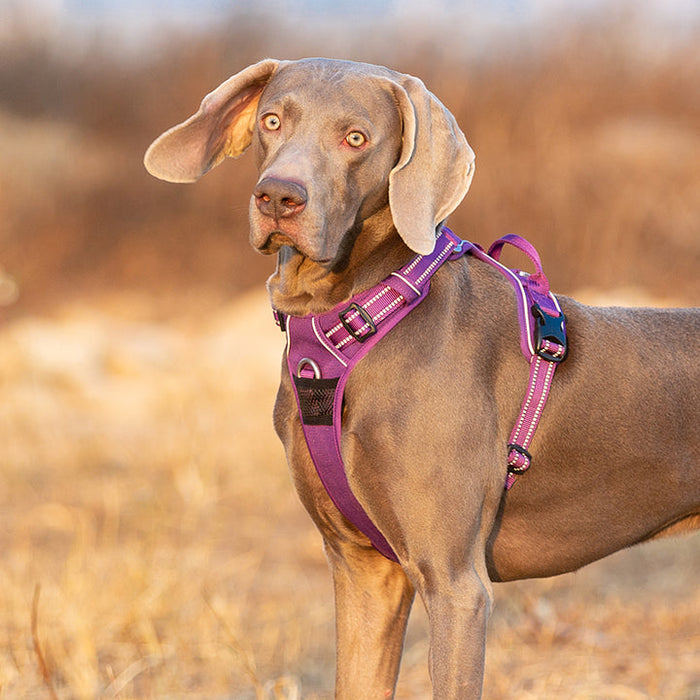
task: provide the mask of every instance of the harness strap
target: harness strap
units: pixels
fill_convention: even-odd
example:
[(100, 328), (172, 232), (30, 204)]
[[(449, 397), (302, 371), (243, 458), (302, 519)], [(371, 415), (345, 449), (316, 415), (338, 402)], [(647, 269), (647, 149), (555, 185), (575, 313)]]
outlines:
[(349, 304), (341, 304), (329, 312), (316, 316), (296, 317), (275, 313), (278, 323), (287, 330), (287, 362), (299, 409), (304, 435), (317, 472), (330, 497), (343, 515), (368, 537), (376, 549), (393, 561), (398, 561), (395, 553), (359, 503), (348, 484), (341, 453), (341, 430), (344, 387), (353, 368), (362, 357), (403, 318), (427, 297), (432, 276), (447, 259), (462, 256), (465, 252), (456, 236), (443, 233), (438, 238), (435, 249), (430, 255), (419, 255), (378, 285), (354, 297)]
[[(530, 373), (528, 387), (517, 419), (508, 441), (507, 473), (505, 485), (506, 491), (513, 487), (517, 476), (525, 472), (531, 465), (532, 456), (528, 450), (547, 400), (556, 366), (566, 358), (567, 346), (565, 318), (556, 297), (552, 294), (537, 251), (528, 241), (514, 234), (507, 234), (493, 243), (487, 253), (473, 243), (471, 251), (475, 256), (498, 269), (512, 284), (516, 292), (521, 334), (521, 351), (530, 364)], [(499, 262), (501, 252), (507, 243), (525, 253), (534, 265), (537, 273), (529, 274), (519, 270), (511, 270)]]
[[(398, 561), (395, 553), (352, 492), (346, 476), (341, 453), (341, 430), (344, 387), (353, 368), (368, 351), (428, 295), (431, 277), (443, 263), (469, 253), (494, 266), (507, 277), (516, 291), (521, 332), (521, 350), (531, 365), (529, 386), (517, 421), (509, 440), (508, 469), (505, 488), (510, 489), (517, 475), (529, 467), (531, 460), (528, 448), (545, 404), (556, 364), (566, 357), (564, 318), (556, 299), (551, 293), (536, 250), (526, 241), (514, 235), (505, 236), (494, 243), (487, 254), (476, 245), (460, 239), (444, 226), (437, 240), (435, 250), (429, 255), (419, 255), (378, 285), (353, 297), (349, 304), (342, 304), (319, 316), (291, 317), (274, 310), (277, 323), (287, 334), (287, 363), (307, 445), (317, 472), (328, 494), (343, 515), (369, 538), (374, 547), (390, 560)], [(534, 263), (537, 271), (534, 275), (508, 269), (497, 261), (506, 242), (524, 251)]]

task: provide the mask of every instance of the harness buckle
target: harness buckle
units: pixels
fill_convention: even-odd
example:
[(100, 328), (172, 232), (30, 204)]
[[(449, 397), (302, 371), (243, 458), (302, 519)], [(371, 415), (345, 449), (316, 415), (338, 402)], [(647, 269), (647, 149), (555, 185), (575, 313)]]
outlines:
[[(567, 341), (565, 327), (565, 317), (562, 312), (557, 316), (553, 316), (545, 312), (538, 304), (534, 303), (531, 310), (537, 322), (534, 329), (536, 346), (535, 351), (537, 355), (548, 361), (558, 363), (564, 361), (568, 353)], [(552, 349), (549, 344), (554, 344), (559, 347)]]
[[(377, 332), (377, 328), (375, 323), (369, 313), (361, 306), (354, 302), (338, 314), (340, 320), (343, 326), (356, 341), (362, 343)], [(351, 325), (348, 316), (355, 311), (364, 322), (364, 324), (355, 330)], [(364, 332), (362, 332), (366, 326), (370, 327)]]
[(280, 312), (273, 308), (273, 316), (276, 324), (282, 332), (286, 332), (286, 318), (284, 314)]

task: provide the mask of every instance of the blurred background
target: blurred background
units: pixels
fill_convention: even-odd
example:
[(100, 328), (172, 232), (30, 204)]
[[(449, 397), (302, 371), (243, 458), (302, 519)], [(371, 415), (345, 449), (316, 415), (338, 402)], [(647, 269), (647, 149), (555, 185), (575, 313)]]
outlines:
[[(329, 698), (333, 683), (333, 629), (331, 588), (319, 538), (297, 501), (270, 421), (283, 342), (271, 319), (263, 287), (275, 261), (255, 254), (247, 244), (247, 208), (254, 176), (250, 158), (228, 161), (193, 187), (156, 182), (142, 167), (143, 151), (156, 136), (195, 111), (202, 97), (230, 75), (262, 57), (292, 58), (319, 55), (379, 63), (420, 77), (455, 115), (478, 157), (474, 184), (449, 224), (460, 236), (483, 244), (512, 231), (536, 244), (555, 290), (594, 304), (699, 305), (700, 283), (700, 5), (690, 0), (626, 2), (534, 0), (330, 1), (41, 0), (0, 0), (0, 491), (0, 696), (8, 698)], [(499, 586), (489, 645), (486, 698), (700, 698), (699, 538), (691, 537), (633, 549), (565, 577)], [(418, 603), (408, 636), (398, 698), (428, 698), (426, 621)]]

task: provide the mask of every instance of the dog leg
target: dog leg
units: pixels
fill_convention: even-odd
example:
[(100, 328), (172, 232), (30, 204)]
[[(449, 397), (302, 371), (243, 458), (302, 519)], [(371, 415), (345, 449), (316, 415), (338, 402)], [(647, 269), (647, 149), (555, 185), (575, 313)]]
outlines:
[(486, 626), (491, 607), (491, 596), (484, 583), (474, 571), (463, 572), (462, 580), (445, 582), (434, 590), (422, 591), (430, 623), (430, 674), (433, 686), (433, 700), (445, 700), (472, 699), (481, 697), (484, 668)]
[(372, 699), (383, 700), (393, 697), (398, 674), (406, 626), (415, 591), (402, 569), (371, 548), (361, 548), (354, 544), (336, 541), (325, 546), (332, 569), (335, 592), (337, 649), (336, 698), (342, 700)]

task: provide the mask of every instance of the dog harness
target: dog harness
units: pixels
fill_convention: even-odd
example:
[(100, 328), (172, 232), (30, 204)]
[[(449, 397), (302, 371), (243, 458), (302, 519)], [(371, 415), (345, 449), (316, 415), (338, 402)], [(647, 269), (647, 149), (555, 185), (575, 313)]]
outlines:
[[(345, 517), (369, 538), (374, 547), (390, 560), (398, 561), (395, 553), (355, 497), (348, 483), (341, 454), (341, 429), (344, 388), (353, 368), (392, 328), (425, 299), (429, 291), (431, 277), (446, 261), (456, 259), (467, 253), (491, 265), (504, 275), (515, 289), (520, 327), (520, 349), (530, 365), (529, 385), (519, 415), (508, 442), (505, 488), (510, 489), (518, 476), (529, 468), (532, 458), (528, 450), (546, 402), (556, 366), (565, 359), (567, 351), (564, 316), (544, 274), (538, 253), (532, 245), (518, 236), (510, 234), (499, 239), (485, 252), (477, 245), (460, 239), (447, 228), (442, 226), (433, 252), (428, 255), (418, 255), (379, 284), (325, 313), (300, 317), (286, 315), (274, 309), (275, 320), (287, 336), (287, 362), (306, 442), (317, 472), (331, 499)], [(507, 268), (498, 261), (505, 243), (513, 245), (529, 256), (537, 271), (533, 274)]]

